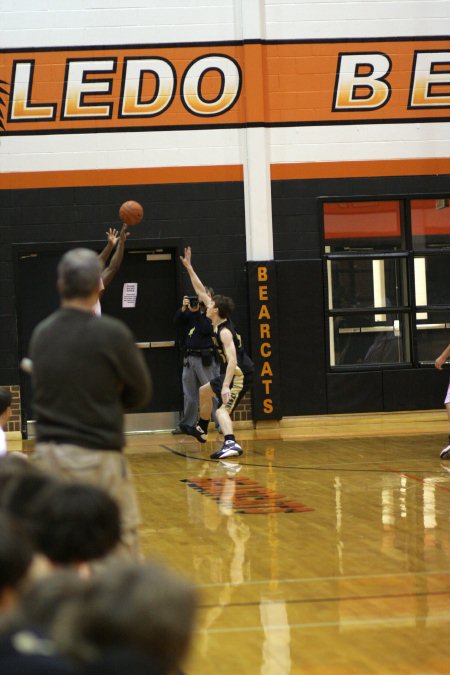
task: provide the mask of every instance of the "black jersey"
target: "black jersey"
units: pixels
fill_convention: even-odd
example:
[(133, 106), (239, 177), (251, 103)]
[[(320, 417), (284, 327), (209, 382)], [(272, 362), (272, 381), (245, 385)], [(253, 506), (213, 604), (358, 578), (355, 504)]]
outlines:
[(225, 327), (231, 332), (236, 351), (237, 359), (237, 365), (244, 375), (252, 373), (254, 369), (254, 364), (243, 348), (241, 336), (236, 331), (230, 319), (227, 320), (213, 328), (213, 340), (219, 359), (221, 372), (225, 372), (228, 363), (224, 347), (221, 338), (221, 332)]

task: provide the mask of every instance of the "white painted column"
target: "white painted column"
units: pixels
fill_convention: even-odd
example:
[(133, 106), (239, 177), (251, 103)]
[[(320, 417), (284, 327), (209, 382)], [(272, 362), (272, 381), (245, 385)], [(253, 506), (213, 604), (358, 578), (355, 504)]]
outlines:
[[(273, 260), (273, 240), (270, 165), (270, 152), (268, 132), (266, 128), (262, 126), (243, 129), (241, 133), (241, 145), (244, 180), (247, 261)], [(263, 39), (265, 35), (265, 23), (264, 0), (235, 0), (236, 22), (237, 31), (243, 40), (258, 39)], [(262, 100), (264, 92), (260, 92)]]

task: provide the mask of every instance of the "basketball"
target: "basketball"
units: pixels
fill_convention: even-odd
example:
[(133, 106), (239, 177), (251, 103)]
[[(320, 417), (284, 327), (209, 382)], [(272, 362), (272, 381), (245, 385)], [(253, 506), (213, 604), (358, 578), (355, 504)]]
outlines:
[(124, 202), (120, 207), (119, 210), (119, 217), (122, 222), (128, 225), (135, 225), (141, 222), (143, 218), (144, 212), (142, 205), (135, 201), (132, 200)]

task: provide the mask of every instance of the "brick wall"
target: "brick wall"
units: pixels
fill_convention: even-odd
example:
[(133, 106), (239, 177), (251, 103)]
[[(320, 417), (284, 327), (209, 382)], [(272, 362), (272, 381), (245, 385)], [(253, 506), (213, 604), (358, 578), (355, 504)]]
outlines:
[(233, 420), (237, 422), (244, 421), (248, 421), (252, 420), (252, 403), (251, 390), (249, 390), (244, 396), (238, 405), (237, 409), (233, 414)]
[(21, 411), (20, 394), (20, 390), (19, 385), (12, 385), (4, 387), (11, 392), (12, 396), (12, 413), (9, 421), (6, 427), (5, 431), (10, 432), (21, 432)]

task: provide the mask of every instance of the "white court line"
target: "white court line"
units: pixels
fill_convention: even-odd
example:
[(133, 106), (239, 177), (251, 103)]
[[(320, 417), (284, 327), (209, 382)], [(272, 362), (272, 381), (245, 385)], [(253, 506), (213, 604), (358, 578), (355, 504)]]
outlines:
[(410, 617), (397, 618), (381, 617), (377, 619), (357, 620), (341, 620), (322, 622), (295, 623), (252, 626), (235, 626), (228, 628), (219, 628), (199, 629), (195, 632), (198, 634), (213, 634), (226, 633), (249, 632), (263, 632), (280, 630), (285, 632), (286, 630), (337, 627), (343, 628), (347, 627), (358, 626), (356, 627), (375, 625), (401, 625), (407, 623), (408, 627), (413, 622), (422, 621), (425, 623), (433, 623), (450, 622), (450, 614), (447, 614), (434, 617), (411, 615)]
[[(308, 583), (328, 581), (363, 580), (382, 578), (409, 577), (423, 577), (435, 575), (450, 575), (450, 569), (442, 570), (420, 572), (388, 573), (365, 575), (332, 576), (324, 577), (313, 577), (290, 579), (278, 579), (254, 580), (246, 581), (240, 584), (228, 584), (230, 585), (249, 586), (254, 585), (281, 584)], [(198, 588), (205, 588), (222, 587), (230, 582), (221, 582), (223, 583), (200, 584), (196, 584)]]

